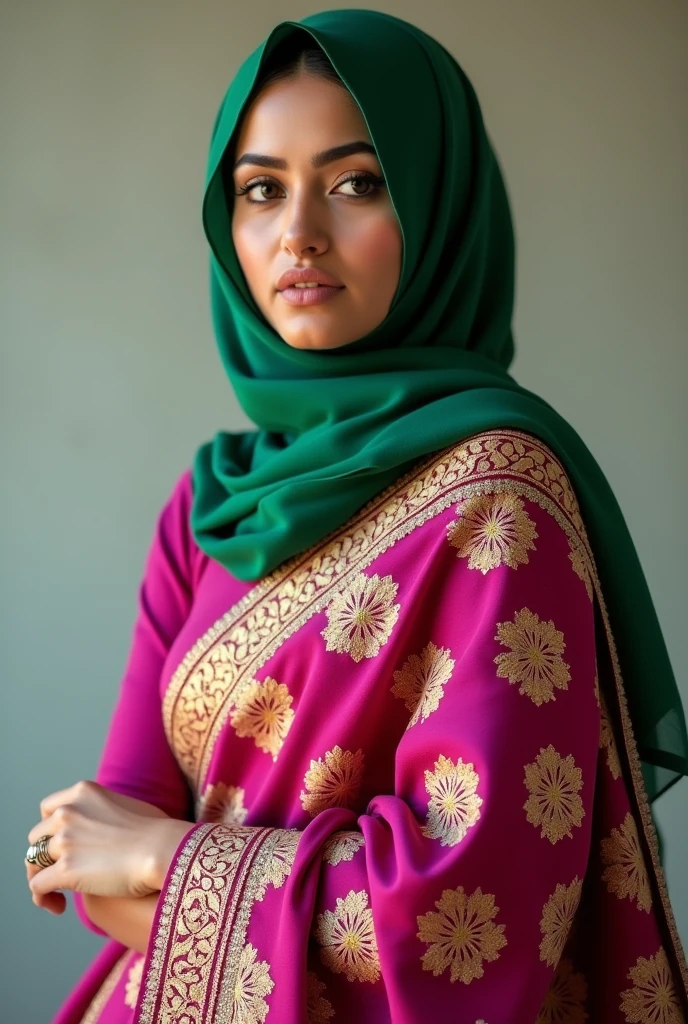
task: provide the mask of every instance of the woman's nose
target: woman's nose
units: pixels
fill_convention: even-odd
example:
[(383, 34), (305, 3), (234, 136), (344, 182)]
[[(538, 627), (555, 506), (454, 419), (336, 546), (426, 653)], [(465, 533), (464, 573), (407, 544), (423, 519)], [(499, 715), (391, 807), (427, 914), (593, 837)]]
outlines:
[(307, 253), (311, 255), (317, 255), (326, 251), (329, 246), (328, 235), (316, 212), (303, 203), (299, 203), (285, 211), (287, 219), (282, 238), (283, 248), (297, 257)]

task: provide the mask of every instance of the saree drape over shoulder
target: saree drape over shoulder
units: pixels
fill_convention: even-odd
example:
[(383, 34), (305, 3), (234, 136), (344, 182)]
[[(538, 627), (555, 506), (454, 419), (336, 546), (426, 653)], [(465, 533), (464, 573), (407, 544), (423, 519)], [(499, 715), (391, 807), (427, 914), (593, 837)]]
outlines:
[(238, 580), (197, 548), (190, 529), (191, 480), (184, 474), (160, 517), (142, 586), (132, 651), (98, 777), (100, 783), (189, 820), (189, 831), (169, 868), (145, 958), (110, 941), (56, 1019), (56, 1024), (288, 1024), (417, 1024), (450, 1020), (456, 1024), (679, 1024), (686, 1021), (685, 965), (669, 904), (603, 593), (575, 494), (560, 462), (542, 442), (524, 432), (494, 429), (425, 458), (323, 540), (253, 584)]

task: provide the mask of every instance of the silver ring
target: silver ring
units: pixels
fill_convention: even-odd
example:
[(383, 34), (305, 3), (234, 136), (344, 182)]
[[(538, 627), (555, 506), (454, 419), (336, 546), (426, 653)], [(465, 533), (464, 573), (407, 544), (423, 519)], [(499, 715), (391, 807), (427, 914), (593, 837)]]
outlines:
[(42, 868), (53, 866), (56, 862), (51, 856), (48, 850), (48, 845), (52, 837), (49, 834), (40, 838), (36, 843), (29, 846), (25, 858), (26, 862), (37, 865)]

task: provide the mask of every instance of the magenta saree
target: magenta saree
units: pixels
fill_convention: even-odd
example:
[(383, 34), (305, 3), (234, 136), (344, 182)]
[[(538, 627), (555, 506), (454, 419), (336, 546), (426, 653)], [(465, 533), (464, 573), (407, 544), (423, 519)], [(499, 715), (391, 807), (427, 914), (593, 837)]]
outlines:
[(538, 440), (516, 431), (490, 431), (425, 460), (322, 543), (280, 567), (255, 586), (239, 582), (196, 549), (189, 530), (190, 477), (183, 476), (161, 516), (146, 570), (132, 652), (98, 777), (100, 782), (191, 822), (168, 873), (145, 958), (110, 942), (56, 1018), (56, 1024), (238, 1024), (455, 1022), (459, 1024), (677, 1024), (686, 1020), (685, 963), (671, 914), (605, 607), (575, 496), (560, 464)]

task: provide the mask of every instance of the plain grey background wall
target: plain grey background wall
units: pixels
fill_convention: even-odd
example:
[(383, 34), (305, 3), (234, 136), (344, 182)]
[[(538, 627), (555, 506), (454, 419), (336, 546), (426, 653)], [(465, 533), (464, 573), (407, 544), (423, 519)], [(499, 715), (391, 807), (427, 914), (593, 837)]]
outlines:
[[(157, 511), (198, 444), (217, 429), (245, 426), (216, 357), (208, 310), (206, 248), (199, 217), (207, 143), (216, 108), (238, 63), (279, 19), (303, 17), (321, 5), (161, 0), (26, 0), (1, 5), (1, 150), (2, 510), (3, 779), (1, 1019), (46, 1022), (99, 943), (73, 917), (53, 918), (33, 907), (26, 891), (22, 859), (41, 796), (94, 773), (129, 642), (139, 577)], [(686, 701), (685, 665), (686, 565), (686, 219), (688, 156), (684, 129), (688, 8), (679, 0), (582, 0), (577, 5), (525, 0), (514, 6), (499, 0), (390, 0), (379, 8), (417, 22), (451, 49), (474, 82), (510, 191), (518, 244), (517, 379), (543, 395), (576, 425), (612, 482), (639, 549)], [(674, 788), (656, 807), (666, 840), (669, 883), (681, 930), (688, 940), (688, 783)]]

